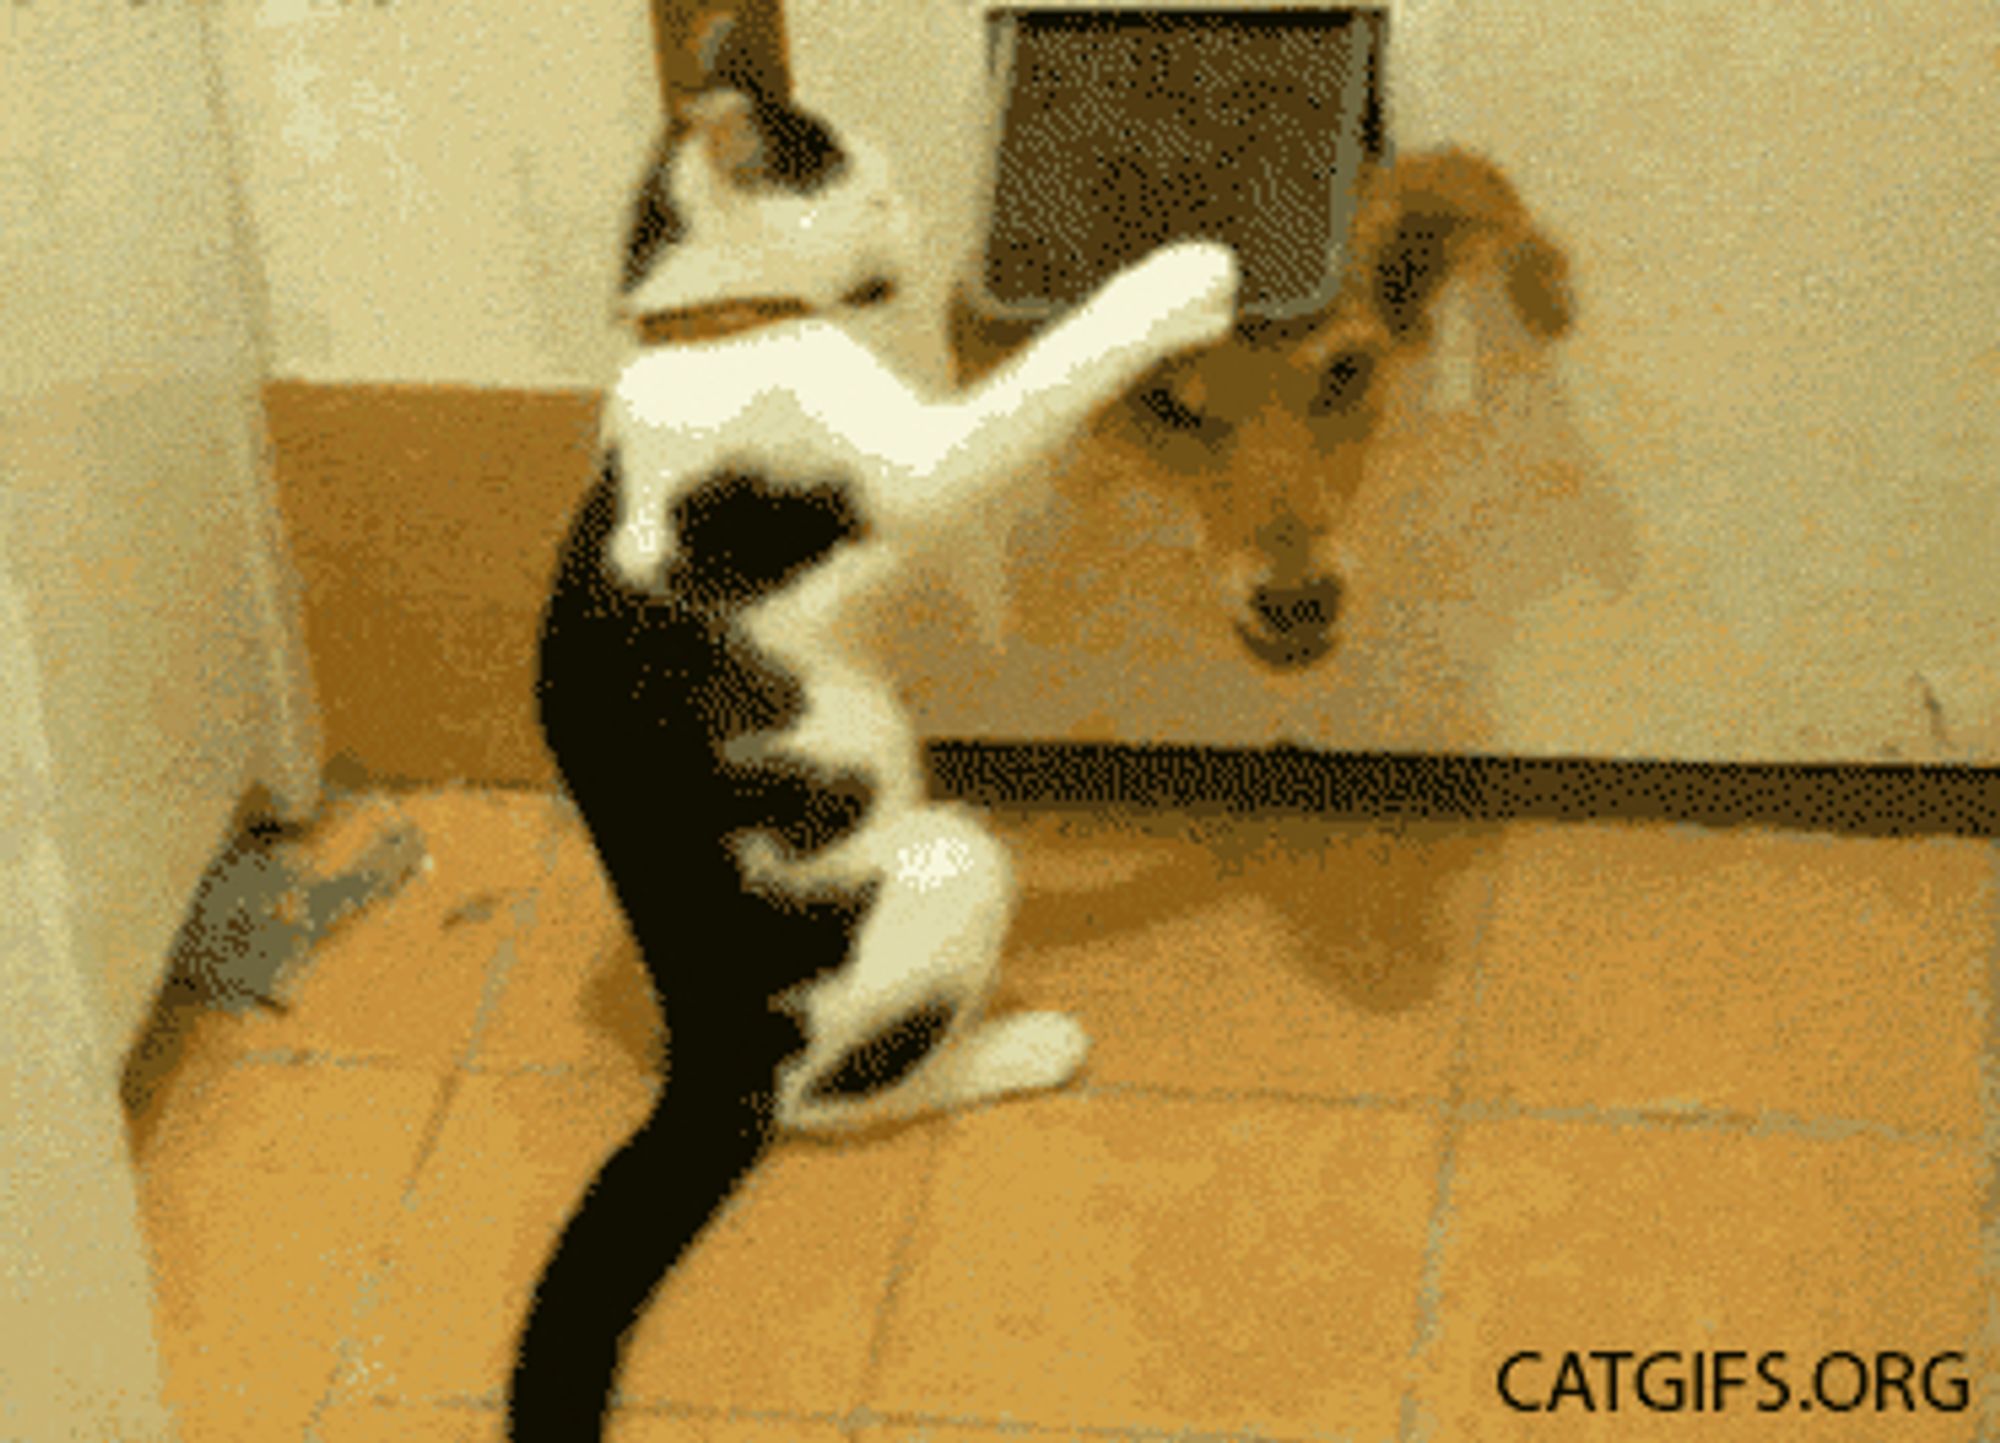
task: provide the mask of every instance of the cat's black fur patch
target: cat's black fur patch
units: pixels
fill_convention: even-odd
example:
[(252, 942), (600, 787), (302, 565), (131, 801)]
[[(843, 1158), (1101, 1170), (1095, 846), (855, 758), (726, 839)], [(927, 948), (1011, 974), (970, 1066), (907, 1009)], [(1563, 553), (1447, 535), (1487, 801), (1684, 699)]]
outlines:
[(724, 471), (707, 478), (671, 506), (669, 517), (677, 543), (675, 561), (665, 570), (664, 589), (700, 610), (735, 609), (775, 590), (802, 569), (820, 561), (840, 543), (862, 539), (867, 530), (848, 486), (835, 478), (806, 485), (778, 485), (756, 472)]
[(636, 199), (630, 224), (619, 290), (621, 294), (633, 290), (655, 266), (660, 252), (678, 242), (687, 233), (686, 223), (672, 196), (670, 156), (687, 133), (685, 125), (671, 128), (651, 158), (649, 168)]
[(937, 1002), (920, 1007), (848, 1051), (837, 1066), (817, 1080), (810, 1094), (817, 1099), (864, 1097), (897, 1085), (931, 1054), (947, 1034), (956, 1010), (947, 1003)]
[[(740, 834), (767, 827), (770, 778), (746, 786), (743, 772), (718, 766), (717, 758), (733, 740), (791, 726), (804, 703), (800, 680), (756, 646), (741, 624), (740, 605), (717, 604), (714, 588), (700, 605), (674, 590), (672, 566), (662, 588), (642, 591), (623, 584), (604, 557), (616, 524), (618, 464), (614, 453), (581, 509), (562, 548), (556, 585), (544, 618), (539, 697), (543, 730), (665, 1004), (676, 1047), (700, 1046), (701, 1018), (765, 1012), (776, 995), (841, 963), (875, 893), (871, 884), (811, 898), (745, 888), (732, 848)], [(852, 512), (829, 503), (804, 506), (798, 535), (778, 517), (741, 514), (725, 527), (726, 505), (691, 508), (710, 525), (709, 543), (735, 542), (748, 572), (805, 565), (813, 548), (849, 530)], [(831, 839), (868, 801), (865, 777), (819, 775), (802, 769), (781, 784), (793, 790), (790, 840)], [(729, 938), (726, 953), (713, 956), (690, 935), (686, 920), (698, 900), (703, 936)], [(721, 495), (778, 494), (757, 483)], [(703, 961), (666, 975), (664, 970), (690, 955)], [(760, 593), (741, 585), (746, 600)]]
[(748, 733), (777, 731), (792, 724), (804, 708), (803, 690), (794, 676), (765, 657), (738, 629), (705, 616), (709, 645), (713, 648), (703, 671), (681, 683), (690, 687), (692, 708), (704, 731), (719, 747)]
[(618, 463), (614, 454), (578, 510), (563, 544), (543, 621), (538, 696), (543, 732), (662, 1004), (670, 1036), (667, 1084), (641, 1127), (615, 1152), (585, 1192), (538, 1281), (509, 1388), (509, 1430), (516, 1443), (568, 1443), (599, 1436), (623, 1341), (657, 1284), (763, 1150), (775, 1124), (778, 1070), (805, 1042), (801, 1016), (777, 1004), (791, 990), (844, 963), (880, 888), (872, 878), (812, 893), (745, 883), (735, 849), (743, 834), (765, 824), (761, 803), (715, 762), (731, 739), (795, 722), (804, 696), (799, 679), (756, 647), (731, 599), (757, 595), (756, 579), (787, 574), (852, 527), (853, 515), (828, 496), (805, 506), (796, 532), (764, 515), (761, 526), (728, 527), (730, 487), (685, 510), (736, 552), (729, 564), (692, 573), (708, 583), (699, 600), (674, 590), (672, 567), (661, 587), (629, 587), (606, 559), (618, 512)]
[(747, 179), (753, 184), (761, 184), (803, 195), (814, 194), (839, 178), (847, 166), (847, 154), (828, 125), (810, 112), (789, 104), (759, 101), (752, 112), (762, 141), (760, 163)]
[(789, 758), (737, 769), (734, 773), (747, 794), (755, 797), (765, 816), (764, 829), (774, 835), (793, 856), (804, 857), (833, 845), (858, 829), (872, 804), (876, 789), (865, 775), (851, 770), (831, 774)]

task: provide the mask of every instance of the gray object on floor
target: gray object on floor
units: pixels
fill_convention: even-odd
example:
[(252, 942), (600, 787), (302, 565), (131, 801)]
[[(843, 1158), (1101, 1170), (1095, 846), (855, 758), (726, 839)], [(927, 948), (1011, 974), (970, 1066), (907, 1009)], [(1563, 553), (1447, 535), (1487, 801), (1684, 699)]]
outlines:
[(314, 875), (302, 846), (245, 836), (232, 843), (205, 875), (174, 949), (170, 975), (199, 992), (209, 1003), (240, 1012), (256, 1005), (284, 1011), (283, 991), (317, 942), (357, 911), (392, 895), (430, 863), (421, 830), (405, 820), (386, 824), (346, 868), (331, 875)]

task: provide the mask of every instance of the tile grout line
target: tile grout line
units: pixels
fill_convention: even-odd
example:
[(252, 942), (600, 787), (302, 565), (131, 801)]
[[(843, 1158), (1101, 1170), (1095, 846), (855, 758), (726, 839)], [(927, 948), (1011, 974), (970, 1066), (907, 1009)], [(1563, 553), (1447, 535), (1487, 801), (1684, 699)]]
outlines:
[[(380, 1306), (382, 1292), (388, 1283), (395, 1224), (392, 1220), (389, 1231), (378, 1240), (370, 1266), (349, 1309), (347, 1327), (335, 1345), (335, 1370), (309, 1418), (307, 1440), (317, 1439), (316, 1427), (328, 1408), (346, 1397), (349, 1379), (361, 1355), (363, 1340), (359, 1330)], [(436, 1150), (446, 1122), (467, 1074), (455, 1064), (438, 1074), (441, 1085), (400, 1190), (392, 1219), (406, 1219), (412, 1212), (416, 1190), (427, 1165)], [(495, 949), (510, 945), (511, 938), (501, 938)]]
[(941, 1169), (947, 1129), (956, 1121), (949, 1113), (938, 1119), (927, 1141), (927, 1154), (918, 1188), (888, 1262), (885, 1284), (871, 1323), (871, 1332), (858, 1384), (858, 1397), (840, 1423), (844, 1433), (852, 1433), (878, 1420), (867, 1402), (879, 1383), (884, 1361), (889, 1322), (907, 1274), (909, 1254), (931, 1206)]
[(1906, 1128), (1865, 1118), (1796, 1114), (1772, 1110), (1741, 1112), (1718, 1109), (1574, 1104), (1531, 1104), (1500, 1098), (1459, 1100), (1451, 1105), (1463, 1119), (1475, 1121), (1534, 1121), (1574, 1126), (1726, 1132), (1751, 1137), (1790, 1136), (1811, 1141), (1841, 1141), (1857, 1137), (1894, 1144), (1956, 1150), (1982, 1147), (1982, 1138), (1951, 1131)]
[(1198, 1104), (1278, 1103), (1307, 1107), (1361, 1111), (1409, 1112), (1436, 1112), (1450, 1105), (1450, 1098), (1424, 1094), (1316, 1093), (1277, 1088), (1209, 1088), (1182, 1086), (1169, 1083), (1113, 1083), (1069, 1086), (1053, 1096), (1089, 1100), (1093, 1099), (1122, 1100), (1130, 1098)]
[(517, 942), (535, 932), (542, 892), (555, 875), (560, 856), (562, 811), (558, 798), (547, 793), (537, 847), (538, 872), (510, 906), (512, 929), (496, 942), (465, 1042), (451, 1070), (456, 1076), (479, 1070), (475, 1065), (479, 1049), (499, 1009), (500, 1002), (520, 958)]
[[(407, 1205), (408, 1193), (420, 1171), (455, 1090), (448, 1071), (431, 1110), (388, 1224), (370, 1252), (371, 1261), (346, 1311), (346, 1323), (333, 1343), (331, 1364), (325, 1385), (307, 1415), (302, 1434), (307, 1443), (317, 1443), (321, 1438), (320, 1426), (328, 1408), (343, 1390), (343, 1380), (360, 1348), (356, 1328), (375, 1309), (393, 1238), (394, 1221)], [(389, 811), (398, 821), (415, 826), (396, 794), (384, 794)], [(309, 1051), (289, 1053), (294, 1061), (311, 1065), (341, 1065), (341, 1059), (317, 1059)], [(429, 840), (425, 838), (425, 858), (430, 861)], [(246, 1059), (236, 1058), (235, 1065), (243, 1065)]]
[[(1320, 1093), (1281, 1088), (1210, 1088), (1150, 1082), (1109, 1082), (1069, 1086), (1056, 1095), (1078, 1099), (1146, 1099), (1195, 1104), (1273, 1103), (1331, 1109), (1411, 1113), (1456, 1111), (1467, 1120), (1490, 1121), (1528, 1120), (1584, 1127), (1716, 1130), (1753, 1136), (1788, 1135), (1829, 1142), (1862, 1135), (1880, 1141), (1928, 1147), (1967, 1149), (1983, 1147), (1984, 1135), (1908, 1128), (1864, 1117), (1800, 1114), (1771, 1110), (1753, 1112), (1657, 1105), (1604, 1106), (1586, 1103), (1529, 1103), (1500, 1098), (1452, 1097), (1426, 1094)], [(626, 1076), (630, 1068), (608, 1063), (473, 1062), (463, 1070), (477, 1076)], [(382, 1065), (379, 1059), (326, 1057), (317, 1060), (340, 1066)], [(240, 1058), (247, 1063), (278, 1063), (287, 1059), (265, 1055)]]
[[(540, 871), (509, 907), (510, 928), (495, 940), (465, 1044), (454, 1061), (442, 1069), (438, 1097), (429, 1114), (403, 1184), (394, 1217), (401, 1219), (410, 1215), (420, 1179), (439, 1144), (446, 1121), (470, 1071), (468, 1067), (519, 957), (518, 939), (533, 927), (540, 890), (553, 873), (558, 848), (553, 804), (538, 848)], [(309, 1443), (319, 1438), (318, 1427), (327, 1410), (346, 1395), (347, 1382), (360, 1358), (363, 1342), (359, 1329), (376, 1310), (388, 1280), (393, 1231), (380, 1239), (371, 1264), (348, 1311), (347, 1328), (335, 1343), (333, 1372), (308, 1418), (305, 1435)]]
[(1292, 1435), (1222, 1429), (1216, 1430), (1143, 1424), (1064, 1424), (916, 1411), (894, 1411), (851, 1416), (843, 1424), (849, 1430), (886, 1426), (944, 1427), (962, 1431), (990, 1434), (996, 1440), (1015, 1438), (1032, 1439), (1101, 1440), (1105, 1443), (1192, 1443), (1196, 1440), (1227, 1440), (1231, 1443), (1320, 1443), (1324, 1439), (1308, 1440)]
[(1469, 948), (1472, 976), (1446, 1073), (1446, 1089), (1438, 1163), (1426, 1229), (1411, 1338), (1404, 1362), (1405, 1388), (1398, 1406), (1395, 1443), (1423, 1443), (1434, 1435), (1434, 1424), (1421, 1399), (1419, 1367), (1439, 1334), (1445, 1246), (1451, 1219), (1461, 1133), (1468, 1118), (1466, 1095), (1470, 1076), (1472, 1032), (1483, 1011), (1487, 980), (1485, 961), (1487, 939), (1496, 913), (1500, 889), (1501, 866), (1497, 860), (1485, 882), (1478, 923)]

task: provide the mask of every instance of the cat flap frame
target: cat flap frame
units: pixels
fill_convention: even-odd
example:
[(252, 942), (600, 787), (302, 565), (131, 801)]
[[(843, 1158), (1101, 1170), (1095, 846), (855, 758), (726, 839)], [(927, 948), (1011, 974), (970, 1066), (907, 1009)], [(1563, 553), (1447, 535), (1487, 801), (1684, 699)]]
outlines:
[(1329, 304), (1337, 288), (1361, 171), (1387, 151), (1383, 77), (1390, 15), (1382, 5), (1275, 4), (1250, 9), (1168, 4), (1094, 5), (1016, 2), (986, 6), (989, 163), (980, 249), (968, 289), (974, 309), (989, 319), (1042, 321), (1083, 298), (1120, 266), (1169, 241), (1200, 237), (1231, 243), (1244, 264), (1243, 314), (1263, 319), (1312, 314)]

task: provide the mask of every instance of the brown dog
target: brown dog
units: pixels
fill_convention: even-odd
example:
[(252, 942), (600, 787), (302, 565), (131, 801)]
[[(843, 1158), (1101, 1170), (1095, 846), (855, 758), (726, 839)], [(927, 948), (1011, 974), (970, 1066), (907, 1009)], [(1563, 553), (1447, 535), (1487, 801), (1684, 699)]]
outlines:
[[(1573, 313), (1565, 255), (1533, 222), (1511, 184), (1492, 163), (1461, 149), (1409, 155), (1365, 178), (1350, 237), (1347, 269), (1332, 302), (1317, 314), (1286, 320), (1243, 319), (1227, 341), (1163, 365), (1097, 420), (1087, 444), (1125, 450), (1123, 474), (1161, 479), (1195, 505), (1207, 556), (1238, 635), (1255, 658), (1276, 670), (1304, 667), (1332, 652), (1349, 564), (1342, 545), (1345, 519), (1401, 371), (1433, 349), (1433, 311), (1448, 282), (1462, 278), (1496, 282), (1528, 335), (1551, 340), (1569, 329)], [(961, 302), (954, 316), (954, 339), (968, 371), (982, 371), (1009, 348)]]

